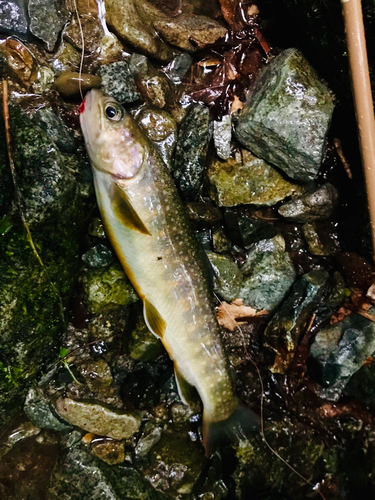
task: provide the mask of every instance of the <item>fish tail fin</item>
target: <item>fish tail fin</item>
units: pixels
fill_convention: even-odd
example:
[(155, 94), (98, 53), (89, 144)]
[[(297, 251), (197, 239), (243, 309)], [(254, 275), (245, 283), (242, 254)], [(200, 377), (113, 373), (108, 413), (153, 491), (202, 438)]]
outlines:
[(234, 442), (239, 442), (248, 438), (248, 437), (259, 429), (260, 418), (256, 413), (245, 406), (241, 403), (239, 401), (237, 406), (227, 419), (219, 421), (212, 422), (203, 415), (203, 441), (207, 458), (219, 448)]

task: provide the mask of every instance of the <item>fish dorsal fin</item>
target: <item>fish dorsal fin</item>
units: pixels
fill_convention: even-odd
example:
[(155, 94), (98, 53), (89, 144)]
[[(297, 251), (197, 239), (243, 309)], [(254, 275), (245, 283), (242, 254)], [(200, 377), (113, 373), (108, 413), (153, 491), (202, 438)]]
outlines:
[(179, 395), (183, 403), (190, 405), (197, 401), (198, 397), (197, 393), (196, 388), (192, 385), (183, 377), (178, 369), (175, 364), (174, 368), (175, 374), (176, 383)]
[(133, 207), (126, 192), (123, 191), (119, 185), (115, 181), (113, 192), (113, 208), (115, 214), (123, 224), (125, 227), (136, 230), (144, 234), (150, 235), (150, 233)]
[(166, 328), (166, 323), (152, 303), (146, 298), (144, 300), (144, 318), (147, 326), (152, 333), (157, 337), (161, 339), (163, 338), (163, 335)]

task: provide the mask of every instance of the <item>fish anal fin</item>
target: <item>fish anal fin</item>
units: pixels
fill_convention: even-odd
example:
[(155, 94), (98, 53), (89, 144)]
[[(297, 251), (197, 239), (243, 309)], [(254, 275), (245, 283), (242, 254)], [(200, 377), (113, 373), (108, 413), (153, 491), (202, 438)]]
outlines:
[(115, 214), (122, 223), (125, 226), (131, 229), (136, 230), (144, 234), (150, 235), (150, 233), (133, 207), (131, 203), (127, 194), (123, 191), (119, 185), (115, 181), (113, 191), (113, 209)]
[(166, 328), (166, 323), (153, 304), (146, 297), (144, 300), (144, 318), (147, 326), (152, 333), (157, 337), (161, 339), (163, 338), (163, 335)]
[(192, 385), (183, 377), (178, 369), (175, 364), (174, 368), (177, 388), (179, 395), (183, 403), (187, 405), (191, 405), (196, 402), (199, 398), (198, 399), (198, 394), (196, 388)]

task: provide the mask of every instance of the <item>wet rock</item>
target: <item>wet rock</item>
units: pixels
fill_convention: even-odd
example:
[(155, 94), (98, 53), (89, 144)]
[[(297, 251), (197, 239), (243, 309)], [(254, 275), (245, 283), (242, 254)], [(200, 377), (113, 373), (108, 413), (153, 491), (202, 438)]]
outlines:
[(79, 70), (81, 55), (79, 51), (69, 43), (64, 40), (60, 45), (57, 52), (54, 56), (51, 64), (52, 68), (56, 74), (60, 74), (64, 72), (78, 72)]
[(215, 206), (211, 204), (203, 202), (190, 202), (185, 205), (188, 217), (193, 222), (195, 226), (204, 227), (211, 227), (217, 224), (222, 219), (222, 215), (220, 210)]
[(0, 0), (0, 32), (3, 33), (16, 34), (21, 36), (25, 36), (28, 32), (27, 7), (23, 0)]
[(253, 307), (258, 310), (264, 309), (271, 311), (280, 304), (294, 282), (296, 275), (294, 267), (290, 257), (285, 248), (285, 241), (281, 235), (276, 235), (275, 238), (262, 240), (254, 244), (249, 251), (246, 262), (241, 268), (245, 278), (243, 282), (238, 296), (243, 299), (245, 304)]
[(41, 428), (37, 427), (30, 422), (24, 422), (16, 428), (11, 430), (7, 436), (2, 436), (2, 441), (0, 444), (0, 459), (6, 455), (16, 444), (25, 439), (35, 436), (39, 435)]
[(80, 88), (83, 94), (84, 93), (93, 88), (99, 88), (101, 84), (101, 80), (99, 76), (88, 74), (68, 71), (61, 74), (54, 82), (54, 86), (61, 96), (67, 98), (72, 98), (80, 96)]
[(308, 245), (309, 252), (314, 255), (325, 256), (333, 255), (339, 251), (340, 247), (338, 238), (337, 225), (333, 223), (323, 222), (312, 222), (310, 223), (305, 223), (302, 227), (304, 237)]
[(56, 403), (56, 408), (60, 416), (72, 425), (79, 427), (93, 434), (110, 437), (117, 440), (126, 439), (138, 432), (141, 422), (141, 418), (137, 413), (133, 412), (120, 413), (112, 411), (98, 404), (80, 402), (69, 398), (59, 398)]
[(173, 173), (176, 182), (184, 197), (190, 200), (194, 200), (198, 195), (202, 186), (205, 163), (210, 136), (209, 109), (202, 105), (194, 105), (181, 126), (177, 142), (175, 156), (175, 163)]
[(108, 26), (113, 28), (116, 33), (121, 39), (148, 55), (156, 59), (164, 62), (170, 60), (173, 56), (173, 51), (160, 38), (155, 31), (151, 18), (141, 17), (140, 9), (146, 0), (128, 0), (125, 2), (117, 0), (106, 0), (106, 19)]
[(53, 71), (50, 67), (46, 66), (40, 66), (37, 70), (36, 78), (33, 82), (33, 89), (34, 93), (41, 95), (51, 90), (53, 85), (55, 76)]
[(55, 143), (60, 149), (62, 151), (66, 153), (73, 153), (77, 150), (74, 137), (71, 132), (60, 117), (54, 113), (51, 109), (43, 108), (36, 111), (33, 116), (33, 120)]
[(213, 249), (215, 253), (221, 253), (226, 254), (230, 253), (231, 248), (231, 244), (229, 240), (221, 227), (218, 229), (214, 230), (212, 234), (212, 239)]
[(172, 158), (176, 146), (177, 136), (177, 125), (175, 121), (167, 112), (160, 110), (156, 110), (147, 106), (142, 108), (140, 112), (136, 116), (136, 121), (146, 133), (148, 137), (153, 143), (165, 163), (170, 170), (172, 167)]
[(273, 205), (294, 193), (301, 193), (301, 188), (297, 185), (288, 181), (273, 167), (261, 159), (254, 156), (248, 151), (243, 149), (237, 152), (234, 158), (230, 158), (224, 162), (214, 158), (212, 159), (207, 173), (208, 183), (208, 188), (210, 196), (220, 206), (233, 206), (241, 204), (247, 204), (264, 205), (268, 206)]
[(224, 213), (224, 217), (228, 235), (232, 242), (242, 247), (249, 248), (254, 243), (263, 239), (275, 237), (278, 231), (273, 225), (273, 224), (261, 219), (259, 217), (254, 209), (247, 207), (240, 207), (238, 208), (227, 208)]
[(69, 14), (66, 8), (65, 2), (62, 0), (29, 0), (28, 5), (28, 12), (30, 20), (30, 31), (37, 37), (45, 42), (47, 47), (47, 50), (52, 51), (58, 39), (60, 33), (64, 26), (69, 21)]
[(117, 336), (122, 334), (128, 324), (129, 310), (126, 306), (112, 306), (110, 305), (101, 310), (88, 324), (88, 329), (90, 337), (103, 341), (109, 345), (115, 340)]
[(145, 55), (134, 52), (132, 53), (129, 63), (129, 69), (133, 76), (138, 80), (144, 78), (149, 74), (152, 67), (149, 61)]
[(129, 66), (126, 60), (105, 65), (102, 65), (97, 72), (97, 74), (101, 79), (101, 90), (105, 93), (113, 97), (120, 102), (124, 104), (137, 101), (140, 97), (136, 87), (134, 78), (129, 70)]
[[(224, 36), (226, 32), (226, 28), (219, 23), (205, 16), (184, 13), (174, 18), (155, 19), (154, 24), (155, 28), (161, 37), (167, 42), (183, 50), (190, 52), (195, 52), (199, 46), (213, 43), (220, 38)], [(195, 44), (190, 40), (195, 40)]]
[(4, 59), (3, 63), (7, 68), (10, 74), (14, 77), (14, 76), (23, 83), (28, 85), (34, 81), (36, 77), (36, 63), (33, 56), (25, 45), (19, 40), (10, 37), (0, 44), (0, 52)]
[(165, 351), (160, 340), (152, 333), (150, 331), (145, 323), (143, 315), (143, 307), (138, 307), (135, 320), (135, 325), (129, 337), (129, 342), (128, 346), (129, 350), (129, 354), (132, 359), (147, 362), (155, 360)]
[[(327, 326), (320, 331), (315, 338), (310, 350), (310, 354), (319, 368), (321, 380), (324, 386), (320, 393), (324, 398), (334, 401), (338, 400), (345, 386), (353, 374), (359, 370), (371, 354), (375, 353), (375, 324), (371, 321), (356, 314), (351, 314), (341, 321), (335, 324)], [(371, 308), (368, 312), (374, 315), (375, 309)]]
[(108, 364), (102, 357), (97, 359), (88, 359), (84, 361), (75, 363), (75, 365), (84, 378), (89, 390), (96, 394), (104, 396), (111, 395), (112, 391), (109, 389), (112, 385), (113, 381), (112, 373)]
[(175, 428), (181, 428), (181, 424), (186, 424), (189, 420), (195, 413), (194, 409), (192, 405), (187, 405), (181, 402), (175, 402), (170, 409), (170, 414), (173, 424)]
[(214, 290), (221, 298), (227, 302), (231, 302), (240, 296), (239, 295), (243, 279), (243, 275), (231, 258), (224, 255), (216, 254), (212, 252), (208, 252), (207, 255), (210, 261), (214, 271)]
[(209, 251), (212, 250), (212, 233), (211, 229), (207, 228), (203, 228), (203, 229), (198, 230), (194, 233), (202, 249)]
[(221, 159), (226, 160), (230, 157), (231, 151), (232, 125), (231, 117), (232, 116), (228, 115), (223, 116), (221, 121), (214, 120), (214, 130), (213, 134), (214, 142), (217, 154)]
[(47, 500), (83, 500), (89, 498), (96, 500), (104, 498), (108, 500), (121, 500), (125, 499), (140, 500), (158, 500), (165, 497), (160, 493), (154, 490), (136, 470), (119, 465), (109, 465), (98, 458), (84, 444), (78, 444), (67, 451), (58, 461), (52, 473), (50, 482), (46, 497)]
[(282, 169), (288, 176), (301, 181), (313, 180), (317, 176), (321, 163), (325, 138), (330, 123), (334, 105), (332, 97), (325, 85), (318, 79), (315, 73), (301, 53), (296, 49), (287, 49), (272, 60), (258, 77), (247, 102), (239, 117), (235, 132), (236, 138), (258, 156)]
[(61, 419), (53, 407), (49, 399), (44, 394), (40, 388), (31, 388), (28, 393), (25, 400), (24, 411), (32, 423), (36, 426), (42, 429), (48, 429), (58, 431), (65, 431), (70, 430), (73, 428)]
[(84, 290), (87, 304), (93, 313), (97, 313), (101, 311), (108, 305), (120, 305), (127, 306), (139, 300), (139, 298), (126, 275), (118, 263), (114, 263), (107, 269), (91, 269), (84, 275), (83, 280)]
[(163, 430), (163, 426), (156, 425), (151, 422), (147, 422), (141, 437), (138, 442), (135, 449), (135, 454), (137, 458), (143, 458), (147, 456), (149, 452), (155, 444), (159, 442), (162, 436)]
[(91, 448), (94, 454), (99, 458), (108, 464), (113, 465), (122, 463), (125, 459), (125, 443), (123, 442), (105, 439), (94, 440), (91, 444)]
[(18, 176), (18, 184), (23, 204), (23, 211), (43, 266), (37, 260), (28, 240), (18, 211), (9, 212), (11, 227), (2, 237), (0, 252), (0, 301), (2, 305), (0, 316), (0, 326), (2, 346), (0, 356), (0, 424), (9, 418), (23, 403), (27, 384), (47, 361), (57, 358), (58, 339), (65, 327), (64, 309), (68, 304), (76, 278), (79, 264), (77, 259), (79, 243), (83, 228), (84, 213), (77, 183), (70, 171), (70, 166), (77, 164), (74, 157), (65, 155), (57, 149), (46, 133), (34, 124), (19, 108), (14, 106), (10, 108), (14, 155)]
[(191, 65), (193, 61), (192, 55), (191, 57), (187, 52), (182, 52), (175, 57), (164, 70), (165, 73), (175, 85), (179, 85), (182, 81)]
[(106, 239), (106, 236), (104, 226), (102, 220), (98, 217), (94, 217), (90, 222), (88, 229), (88, 233), (92, 236), (94, 236), (102, 239)]
[[(304, 275), (295, 283), (289, 296), (282, 305), (273, 317), (267, 326), (264, 333), (264, 342), (265, 348), (269, 351), (271, 368), (274, 373), (285, 373), (294, 357), (298, 342), (306, 331), (306, 325), (311, 319), (312, 314), (316, 314), (319, 303), (324, 298), (324, 294), (329, 277), (328, 271), (312, 271)], [(332, 313), (332, 309), (329, 309), (329, 301), (327, 301), (327, 308), (328, 318)]]
[(105, 245), (99, 244), (90, 249), (86, 253), (82, 255), (82, 259), (84, 263), (88, 266), (93, 268), (97, 268), (107, 266), (113, 262), (114, 258), (112, 253)]
[(283, 204), (278, 210), (279, 214), (289, 220), (299, 222), (307, 222), (329, 218), (332, 214), (338, 203), (338, 191), (332, 184), (327, 183), (322, 186), (317, 188), (301, 197), (295, 198), (288, 202)]
[(150, 102), (150, 104), (160, 109), (165, 108), (170, 90), (167, 78), (160, 71), (160, 74), (156, 74), (152, 76), (147, 77), (138, 82), (138, 86), (143, 97)]
[(203, 450), (199, 449), (196, 444), (191, 442), (186, 435), (169, 431), (165, 431), (161, 439), (152, 449), (150, 453), (150, 461), (152, 465), (146, 474), (146, 477), (153, 486), (159, 490), (166, 492), (170, 495), (175, 497), (179, 494), (190, 494), (201, 472), (204, 460)]

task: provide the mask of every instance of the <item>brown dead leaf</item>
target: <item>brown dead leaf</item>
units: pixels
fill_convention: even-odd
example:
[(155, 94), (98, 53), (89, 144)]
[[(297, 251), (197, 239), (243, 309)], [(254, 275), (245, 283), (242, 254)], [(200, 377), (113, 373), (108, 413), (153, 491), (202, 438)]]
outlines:
[(239, 325), (243, 324), (247, 321), (239, 321), (242, 319), (248, 319), (252, 317), (261, 315), (268, 314), (268, 311), (264, 310), (258, 312), (251, 307), (244, 305), (243, 299), (237, 298), (230, 304), (223, 302), (219, 305), (218, 310), (218, 319), (219, 325), (223, 326), (232, 332)]

